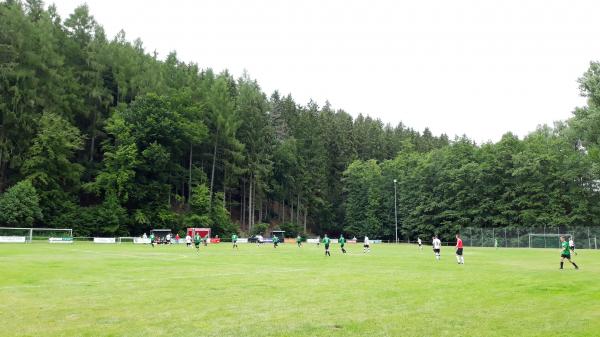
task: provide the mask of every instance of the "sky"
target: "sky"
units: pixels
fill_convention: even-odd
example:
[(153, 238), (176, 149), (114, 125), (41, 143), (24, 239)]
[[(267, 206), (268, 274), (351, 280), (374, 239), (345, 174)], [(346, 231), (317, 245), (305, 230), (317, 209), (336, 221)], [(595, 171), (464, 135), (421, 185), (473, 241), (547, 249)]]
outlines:
[[(284, 94), (291, 93), (297, 103), (306, 104), (311, 98), (322, 106), (327, 99), (335, 109), (342, 109), (355, 116), (361, 113), (394, 125), (400, 122), (419, 131), (427, 127), (435, 134), (466, 135), (479, 143), (498, 140), (508, 131), (523, 137), (540, 125), (569, 118), (574, 108), (585, 104), (585, 98), (580, 95), (577, 80), (587, 69), (590, 61), (600, 60), (600, 22), (595, 15), (600, 9), (600, 1), (508, 0), (497, 1), (429, 0), (398, 1), (306, 0), (207, 0), (189, 1), (87, 0), (91, 13), (111, 37), (123, 28), (128, 39), (141, 38), (148, 53), (156, 50), (163, 59), (170, 51), (175, 51), (181, 60), (220, 70), (227, 69), (236, 77), (247, 71), (269, 96), (275, 89)], [(66, 18), (83, 0), (56, 0), (61, 17)]]

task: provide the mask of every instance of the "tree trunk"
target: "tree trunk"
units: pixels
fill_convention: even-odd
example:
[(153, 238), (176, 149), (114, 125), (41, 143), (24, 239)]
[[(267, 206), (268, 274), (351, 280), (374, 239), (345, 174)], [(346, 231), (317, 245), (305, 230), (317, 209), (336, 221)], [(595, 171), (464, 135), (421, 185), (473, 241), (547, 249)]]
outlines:
[(300, 224), (300, 208), (301, 210), (300, 203), (300, 195), (298, 195), (297, 200), (297, 219), (296, 223)]
[(223, 200), (223, 207), (226, 208), (226, 171), (224, 167), (223, 172), (223, 195), (224, 193)]
[(252, 205), (253, 199), (252, 201), (253, 185), (253, 178), (251, 173), (250, 177), (249, 182), (248, 205), (248, 230), (250, 231), (252, 227), (253, 214), (252, 209)]
[(307, 231), (307, 219), (308, 207), (306, 207), (304, 213), (304, 233), (308, 232)]
[(242, 180), (242, 192), (240, 198), (240, 214), (241, 228), (245, 228), (245, 227), (246, 221), (245, 223), (246, 215), (245, 211), (246, 189), (246, 185), (245, 181)]
[(281, 223), (285, 223), (285, 199), (283, 199), (282, 204), (282, 211), (280, 217), (280, 219)]
[(294, 203), (292, 198), (291, 203), (291, 208), (290, 223), (294, 223)]
[(211, 174), (210, 191), (210, 195), (209, 199), (210, 203), (210, 207), (212, 208), (212, 200), (214, 184), (215, 172), (216, 161), (217, 149), (217, 141), (215, 140), (213, 153), (212, 170)]
[(90, 153), (89, 162), (93, 162), (94, 153), (95, 141), (96, 137), (95, 130), (92, 130), (91, 142), (90, 149)]
[(262, 199), (261, 197), (260, 202), (258, 208), (258, 223), (262, 223)]
[(168, 204), (170, 208), (171, 206), (171, 188), (172, 188), (170, 184), (169, 183), (168, 199)]
[(256, 225), (255, 224), (256, 198), (256, 181), (253, 176), (253, 187), (252, 191), (253, 195), (252, 196), (252, 217), (251, 222), (252, 220), (252, 226)]

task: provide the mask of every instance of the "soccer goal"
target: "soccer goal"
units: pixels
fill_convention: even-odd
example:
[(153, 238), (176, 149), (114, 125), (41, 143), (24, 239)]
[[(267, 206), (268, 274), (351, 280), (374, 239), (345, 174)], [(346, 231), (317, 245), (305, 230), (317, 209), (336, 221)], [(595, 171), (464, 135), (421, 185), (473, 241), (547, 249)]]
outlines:
[(62, 243), (71, 243), (73, 239), (72, 229), (51, 228), (30, 228), (8, 227), (0, 227), (0, 243), (26, 243), (39, 242)]
[(568, 240), (573, 236), (567, 233), (563, 234), (541, 234), (529, 233), (529, 248), (560, 248), (561, 246), (560, 241), (560, 237), (563, 236)]

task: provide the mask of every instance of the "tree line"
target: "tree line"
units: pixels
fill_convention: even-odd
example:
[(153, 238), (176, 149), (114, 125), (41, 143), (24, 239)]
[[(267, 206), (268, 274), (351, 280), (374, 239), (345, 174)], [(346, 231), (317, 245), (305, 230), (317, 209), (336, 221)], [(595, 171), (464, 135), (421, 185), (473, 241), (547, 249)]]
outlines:
[(75, 235), (137, 235), (152, 228), (212, 227), (215, 234), (227, 235), (233, 232), (251, 232), (265, 223), (293, 232), (362, 235), (385, 238), (394, 237), (394, 182), (396, 178), (398, 216), (402, 235), (451, 233), (466, 225), (485, 226), (545, 224), (596, 224), (599, 127), (598, 65), (593, 62), (580, 81), (583, 94), (590, 98), (588, 106), (576, 109), (573, 118), (551, 127), (541, 127), (523, 140), (508, 133), (498, 142), (477, 146), (465, 136), (451, 140), (445, 135), (435, 136), (427, 129), (419, 132), (401, 123), (394, 126), (361, 114), (356, 118), (326, 102), (321, 106), (313, 101), (301, 105), (290, 94), (266, 93), (247, 73), (237, 78), (226, 71), (215, 73), (212, 69), (179, 60), (174, 51), (161, 60), (156, 53), (147, 53), (141, 40), (129, 41), (123, 31), (109, 39), (84, 4), (63, 20), (53, 5), (46, 7), (38, 0), (0, 2), (0, 193), (0, 225), (74, 228)]

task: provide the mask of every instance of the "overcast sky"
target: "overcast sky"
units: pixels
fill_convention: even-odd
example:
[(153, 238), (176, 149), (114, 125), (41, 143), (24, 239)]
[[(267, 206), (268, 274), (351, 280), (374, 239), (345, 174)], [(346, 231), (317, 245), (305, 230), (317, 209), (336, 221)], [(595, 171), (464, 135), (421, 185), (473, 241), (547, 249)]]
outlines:
[[(112, 38), (122, 28), (130, 40), (141, 38), (147, 51), (157, 51), (162, 58), (170, 51), (176, 50), (180, 59), (219, 71), (227, 68), (236, 78), (246, 69), (268, 94), (276, 89), (285, 94), (291, 92), (297, 102), (304, 104), (311, 98), (321, 105), (328, 99), (335, 108), (341, 108), (355, 116), (360, 112), (393, 124), (400, 122), (420, 130), (428, 126), (434, 134), (467, 135), (477, 141), (497, 140), (509, 130), (523, 137), (539, 125), (569, 118), (574, 107), (586, 104), (579, 94), (577, 79), (587, 69), (590, 60), (600, 60), (600, 22), (597, 18), (600, 1), (503, 0), (499, 1), (423, 1), (360, 1), (338, 0), (257, 1), (243, 0), (187, 1), (87, 0), (91, 12)], [(82, 0), (55, 1), (64, 19)]]

